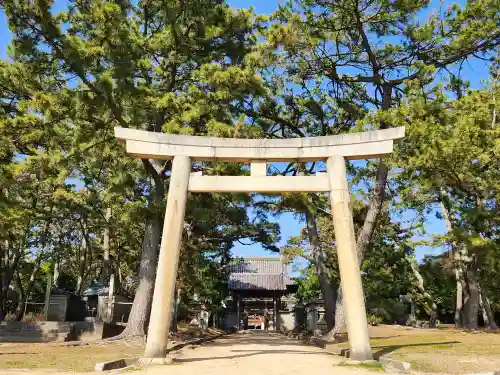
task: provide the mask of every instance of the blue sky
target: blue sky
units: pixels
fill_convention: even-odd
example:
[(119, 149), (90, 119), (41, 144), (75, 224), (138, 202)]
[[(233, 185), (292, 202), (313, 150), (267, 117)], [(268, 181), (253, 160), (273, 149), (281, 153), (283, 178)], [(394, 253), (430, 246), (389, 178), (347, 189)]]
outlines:
[[(285, 243), (289, 236), (298, 235), (303, 225), (292, 213), (285, 213), (276, 220), (280, 223), (281, 233), (281, 239), (280, 244)], [(275, 10), (279, 3), (284, 3), (284, 0), (260, 0), (256, 1), (246, 0), (229, 0), (228, 3), (235, 7), (247, 8), (253, 6), (257, 13), (264, 13), (268, 14)], [(487, 76), (487, 70), (483, 62), (477, 61), (473, 61), (465, 67), (464, 74), (471, 82), (472, 88), (479, 88), (481, 85), (481, 79)], [(0, 58), (6, 58), (7, 47), (10, 41), (10, 32), (7, 25), (4, 12), (0, 9)], [(235, 256), (257, 256), (270, 254), (256, 244), (247, 246), (237, 243), (233, 250)], [(439, 234), (445, 232), (444, 223), (433, 213), (427, 217), (426, 230), (429, 233)], [(435, 249), (422, 247), (417, 249), (416, 258), (420, 259), (426, 254), (437, 254), (441, 252), (441, 249)], [(55, 10), (64, 9), (66, 2), (65, 0), (56, 0), (55, 5)], [(402, 221), (411, 220), (412, 216), (410, 212), (402, 216)], [(437, 5), (438, 1), (432, 2)], [(451, 2), (445, 1), (446, 5)], [(463, 1), (458, 2), (463, 4)]]

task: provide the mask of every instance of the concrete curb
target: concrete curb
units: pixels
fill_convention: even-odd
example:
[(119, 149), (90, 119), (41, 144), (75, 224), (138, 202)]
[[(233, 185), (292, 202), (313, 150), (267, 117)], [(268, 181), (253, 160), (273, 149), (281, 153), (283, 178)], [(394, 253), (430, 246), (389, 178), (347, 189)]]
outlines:
[(133, 365), (137, 362), (138, 358), (136, 356), (135, 358), (119, 359), (105, 362), (97, 363), (96, 363), (95, 367), (95, 371), (105, 371), (119, 369), (126, 367), (132, 366)]
[(389, 357), (382, 356), (378, 358), (378, 362), (382, 364), (385, 368), (385, 366), (389, 366), (403, 372), (409, 372), (411, 369), (411, 364), (408, 362), (403, 361), (399, 360), (395, 360)]
[[(136, 364), (148, 365), (153, 364), (168, 364), (172, 363), (172, 359), (167, 357), (166, 359), (160, 358), (151, 358), (135, 357), (133, 358), (125, 358), (109, 361), (98, 363), (96, 363), (95, 367), (95, 371), (106, 371), (110, 370), (123, 369), (132, 366)], [(167, 354), (172, 352), (177, 351), (187, 346), (192, 345), (200, 345), (206, 342), (214, 340), (226, 335), (227, 334), (220, 334), (213, 336), (209, 337), (205, 337), (199, 338), (184, 342), (181, 342), (173, 346), (167, 350)]]
[[(314, 338), (313, 343), (317, 346), (325, 350), (329, 353), (339, 356), (349, 358), (350, 352), (348, 348), (341, 348), (338, 343), (332, 343), (324, 340), (320, 338)], [(381, 365), (393, 367), (395, 369), (400, 371), (409, 372), (411, 368), (411, 364), (408, 362), (393, 359), (385, 356), (381, 356), (376, 359)], [(467, 375), (500, 375), (500, 371), (499, 373), (470, 374)], [(352, 364), (355, 364), (352, 360)], [(362, 363), (362, 361), (359, 362)]]
[(199, 345), (205, 343), (205, 342), (214, 340), (224, 336), (228, 334), (223, 333), (214, 336), (208, 337), (204, 337), (192, 340), (185, 342), (181, 342), (173, 346), (167, 350), (167, 354), (168, 353), (184, 348), (185, 346), (192, 345)]

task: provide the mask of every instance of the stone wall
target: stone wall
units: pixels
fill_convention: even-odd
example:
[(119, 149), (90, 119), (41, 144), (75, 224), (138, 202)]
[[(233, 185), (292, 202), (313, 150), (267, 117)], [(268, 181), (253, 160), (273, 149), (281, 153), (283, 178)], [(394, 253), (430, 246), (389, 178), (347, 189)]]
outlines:
[[(112, 310), (113, 316), (110, 322), (117, 323), (127, 322), (130, 312), (131, 308), (130, 299), (124, 296), (118, 295), (114, 295), (114, 302)], [(97, 316), (99, 321), (104, 322), (109, 322), (108, 313), (108, 296), (98, 296), (98, 309)]]
[(88, 341), (101, 339), (103, 336), (103, 324), (88, 321), (74, 322), (43, 321), (34, 323), (20, 322), (2, 322), (0, 325), (0, 342), (58, 342), (83, 340)]
[(85, 304), (80, 297), (73, 295), (60, 295), (56, 294), (50, 296), (50, 304), (48, 314), (48, 320), (51, 321), (61, 322), (70, 321), (85, 321)]
[(50, 295), (50, 303), (47, 320), (51, 321), (60, 322), (64, 322), (66, 317), (66, 311), (67, 307), (68, 295)]
[(237, 314), (235, 313), (229, 312), (231, 313), (226, 313), (224, 317), (224, 330), (231, 330), (236, 329), (236, 328), (238, 324), (237, 318)]

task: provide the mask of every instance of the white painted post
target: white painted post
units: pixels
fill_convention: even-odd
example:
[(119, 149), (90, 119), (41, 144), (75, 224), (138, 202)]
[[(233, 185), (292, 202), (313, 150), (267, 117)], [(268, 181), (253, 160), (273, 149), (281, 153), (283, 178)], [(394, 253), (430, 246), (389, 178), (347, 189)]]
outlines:
[(158, 359), (154, 362), (163, 363), (166, 354), (170, 324), (172, 320), (172, 309), (180, 250), (188, 188), (189, 178), (191, 170), (191, 159), (186, 156), (174, 156), (167, 203), (158, 263), (152, 306), (145, 353), (145, 359)]
[(357, 252), (349, 191), (344, 156), (332, 156), (327, 159), (327, 168), (331, 186), (331, 191), (330, 195), (336, 240), (337, 254), (342, 287), (350, 353), (350, 358), (356, 360), (372, 360), (372, 353), (369, 338), (365, 304)]

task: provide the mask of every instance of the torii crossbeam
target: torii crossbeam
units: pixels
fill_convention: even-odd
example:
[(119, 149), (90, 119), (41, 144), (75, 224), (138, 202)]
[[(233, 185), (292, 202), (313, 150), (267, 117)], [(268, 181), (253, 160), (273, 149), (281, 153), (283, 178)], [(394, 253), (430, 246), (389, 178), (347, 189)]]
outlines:
[[(172, 319), (172, 309), (187, 196), (189, 192), (329, 192), (330, 196), (335, 232), (350, 351), (350, 358), (357, 360), (373, 359), (369, 340), (365, 305), (357, 254), (345, 160), (376, 158), (392, 154), (394, 141), (404, 138), (404, 127), (388, 129), (332, 136), (284, 139), (245, 139), (176, 135), (120, 128), (115, 128), (115, 135), (118, 140), (125, 142), (127, 153), (143, 158), (173, 159), (168, 196), (145, 353), (143, 362), (165, 363), (169, 330)], [(237, 162), (249, 162), (251, 166), (251, 176), (204, 176), (198, 173), (191, 173), (191, 160), (217, 160)], [(313, 176), (266, 176), (267, 162), (278, 161), (290, 161), (305, 162), (326, 160), (327, 172)]]

